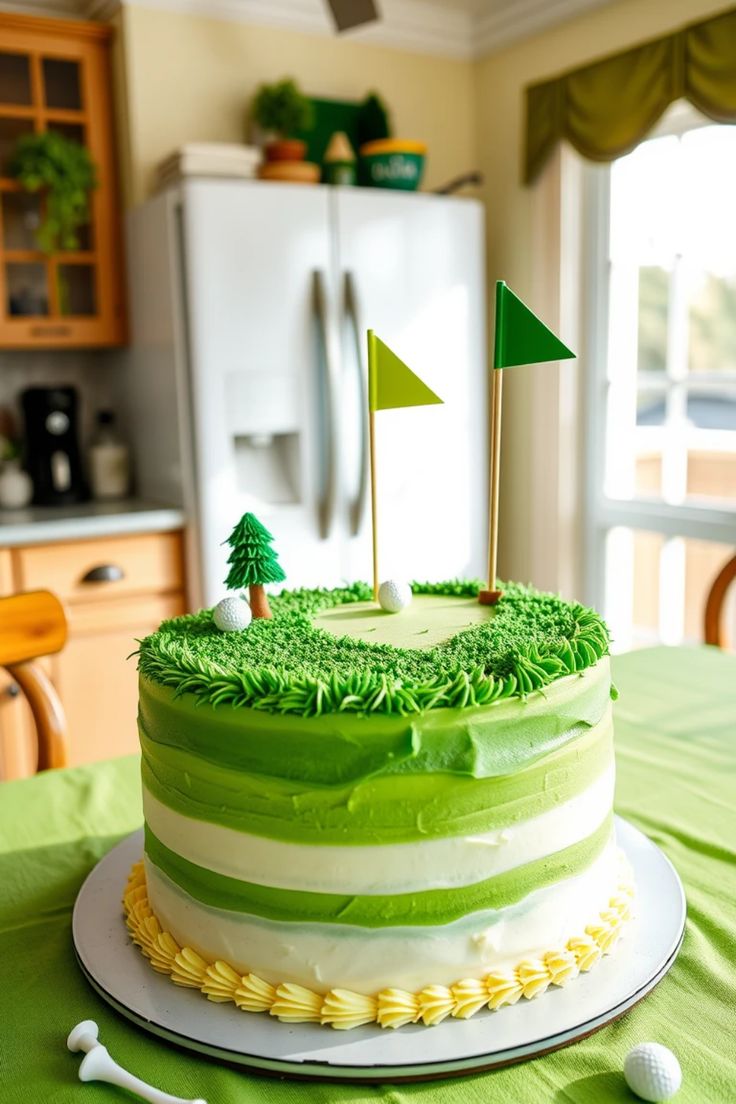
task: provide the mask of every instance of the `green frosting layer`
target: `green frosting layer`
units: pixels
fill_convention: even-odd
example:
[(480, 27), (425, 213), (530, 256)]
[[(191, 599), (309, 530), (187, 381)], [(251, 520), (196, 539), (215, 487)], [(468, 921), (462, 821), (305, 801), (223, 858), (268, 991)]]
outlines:
[(476, 911), (503, 908), (516, 903), (534, 891), (578, 874), (592, 863), (611, 838), (612, 817), (611, 813), (593, 834), (579, 842), (558, 852), (478, 883), (449, 890), (438, 890), (386, 896), (347, 896), (270, 888), (227, 877), (191, 863), (166, 847), (146, 828), (145, 851), (151, 861), (188, 894), (206, 905), (280, 921), (345, 924), (369, 928), (400, 926), (442, 926)]
[(334, 713), (315, 718), (266, 713), (252, 709), (202, 706), (193, 694), (176, 696), (172, 690), (141, 677), (139, 719), (141, 738), (161, 745), (186, 750), (221, 765), (248, 772), (321, 785), (339, 785), (381, 774), (450, 773), (478, 778), (502, 776), (526, 766), (570, 741), (600, 720), (610, 706), (610, 678), (607, 661), (582, 674), (558, 681), (545, 692), (521, 701), (514, 699), (474, 708), (433, 710), (419, 715), (397, 716)]
[[(140, 642), (139, 669), (149, 680), (217, 706), (249, 707), (266, 712), (310, 716), (338, 713), (410, 715), (436, 709), (466, 709), (512, 698), (523, 698), (561, 678), (592, 666), (608, 652), (609, 636), (605, 625), (596, 612), (517, 584), (503, 584), (504, 596), (489, 621), (458, 633), (449, 640), (428, 649), (401, 648), (335, 635), (313, 626), (313, 615), (334, 606), (369, 600), (371, 592), (367, 584), (357, 584), (341, 590), (292, 590), (272, 599), (273, 620), (256, 620), (243, 632), (222, 634), (215, 628), (210, 609), (164, 622), (157, 632)], [(476, 581), (412, 585), (415, 594), (474, 595), (482, 584)]]
[[(606, 719), (549, 754), (512, 773), (486, 778), (443, 772), (369, 774), (357, 782), (328, 786), (284, 777), (250, 772), (212, 762), (190, 751), (153, 741), (141, 732), (143, 783), (157, 799), (181, 814), (269, 838), (313, 844), (381, 844), (480, 833), (536, 816), (584, 791), (613, 761), (613, 731)], [(280, 755), (276, 744), (274, 758)]]

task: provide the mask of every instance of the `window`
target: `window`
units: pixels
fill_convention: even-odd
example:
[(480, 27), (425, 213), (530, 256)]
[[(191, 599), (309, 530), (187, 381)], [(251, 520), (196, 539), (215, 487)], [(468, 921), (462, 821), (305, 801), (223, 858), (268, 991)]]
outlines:
[(712, 124), (684, 105), (675, 105), (653, 137), (610, 166), (586, 168), (590, 237), (590, 286), (595, 287), (589, 321), (592, 378), (587, 397), (588, 480), (587, 549), (589, 591), (610, 623), (618, 650), (660, 640), (671, 644), (698, 638), (707, 585), (736, 546), (736, 220), (733, 199), (736, 176), (736, 127)]

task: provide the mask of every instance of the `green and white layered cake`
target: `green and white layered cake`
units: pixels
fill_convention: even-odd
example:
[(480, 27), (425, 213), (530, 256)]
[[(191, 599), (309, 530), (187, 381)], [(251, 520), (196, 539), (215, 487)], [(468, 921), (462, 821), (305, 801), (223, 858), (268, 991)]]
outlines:
[(607, 629), (594, 611), (512, 584), (496, 607), (478, 605), (476, 583), (415, 586), (411, 607), (396, 616), (376, 608), (365, 585), (330, 591), (292, 591), (271, 600), (273, 619), (254, 620), (244, 632), (218, 632), (210, 610), (166, 622), (140, 645), (140, 731), (145, 822), (145, 864), (133, 873), (126, 901), (130, 930), (156, 968), (211, 997), (288, 1021), (313, 1020), (335, 1026), (429, 1024), (538, 995), (551, 985), (567, 983), (613, 947), (629, 912), (631, 891), (616, 847), (612, 817), (614, 759)]

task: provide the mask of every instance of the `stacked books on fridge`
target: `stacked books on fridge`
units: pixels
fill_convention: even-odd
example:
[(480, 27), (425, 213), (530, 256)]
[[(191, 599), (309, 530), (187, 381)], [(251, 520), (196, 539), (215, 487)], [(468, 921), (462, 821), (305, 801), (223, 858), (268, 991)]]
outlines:
[(256, 147), (238, 144), (220, 143), (187, 143), (174, 151), (158, 164), (156, 171), (156, 188), (163, 188), (185, 177), (208, 177), (255, 178), (261, 159), (261, 151)]

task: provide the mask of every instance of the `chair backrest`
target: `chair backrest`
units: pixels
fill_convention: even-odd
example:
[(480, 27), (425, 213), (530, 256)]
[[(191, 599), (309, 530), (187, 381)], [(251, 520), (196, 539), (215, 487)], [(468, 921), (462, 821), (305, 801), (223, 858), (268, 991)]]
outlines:
[(67, 625), (63, 608), (58, 598), (49, 591), (36, 591), (0, 598), (0, 666), (4, 667), (26, 696), (36, 727), (38, 746), (37, 771), (65, 766), (68, 759), (68, 749), (64, 713), (57, 693), (42, 667), (33, 661), (37, 658), (59, 652), (67, 639)]
[(704, 622), (704, 635), (706, 643), (723, 648), (729, 647), (729, 642), (724, 623), (724, 609), (727, 593), (731, 584), (736, 577), (736, 554), (724, 565), (710, 588), (706, 602)]

